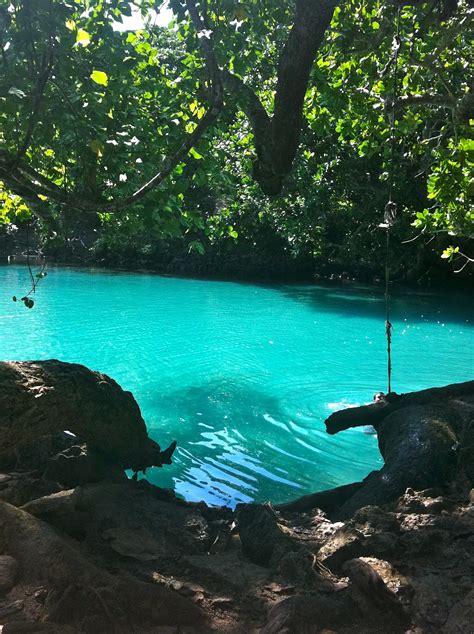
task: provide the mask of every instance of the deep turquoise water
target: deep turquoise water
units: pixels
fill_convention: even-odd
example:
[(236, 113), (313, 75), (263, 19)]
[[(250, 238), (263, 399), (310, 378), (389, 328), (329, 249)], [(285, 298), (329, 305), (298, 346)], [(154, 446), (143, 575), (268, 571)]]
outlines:
[[(381, 464), (375, 437), (357, 428), (332, 437), (325, 434), (323, 421), (334, 409), (370, 401), (374, 392), (386, 387), (385, 369), (384, 306), (380, 289), (350, 289), (318, 286), (264, 285), (168, 278), (151, 275), (53, 269), (39, 286), (33, 311), (11, 301), (12, 294), (21, 295), (29, 287), (26, 267), (0, 267), (0, 359), (58, 359), (77, 362), (109, 374), (136, 396), (152, 436), (163, 445), (176, 438), (180, 444), (172, 467), (147, 471), (150, 480), (162, 486), (173, 487), (187, 499), (232, 505), (240, 501), (261, 500), (284, 501), (304, 494), (360, 479)], [(404, 293), (393, 298), (394, 390), (401, 392), (472, 379), (474, 366), (472, 302), (465, 296)]]

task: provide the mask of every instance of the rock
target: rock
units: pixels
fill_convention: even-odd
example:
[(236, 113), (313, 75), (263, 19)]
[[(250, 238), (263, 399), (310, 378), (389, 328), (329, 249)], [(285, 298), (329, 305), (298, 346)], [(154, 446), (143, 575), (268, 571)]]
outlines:
[(117, 467), (141, 470), (150, 466), (159, 466), (170, 462), (174, 444), (163, 454), (159, 446), (148, 437), (146, 427), (137, 404), (131, 393), (123, 391), (118, 384), (106, 375), (92, 371), (81, 365), (49, 360), (22, 362), (0, 362), (0, 455), (9, 455), (20, 445), (33, 442), (43, 436), (68, 430), (87, 443), (89, 449)]
[(244, 504), (237, 507), (237, 525), (244, 553), (250, 560), (259, 565), (265, 566), (269, 566), (276, 548), (283, 543), (289, 542), (289, 537), (288, 532), (283, 525), (278, 522), (278, 518), (270, 505), (264, 505)]
[(276, 594), (281, 594), (285, 595), (286, 594), (290, 595), (294, 593), (295, 591), (295, 586), (293, 585), (287, 585), (283, 586), (280, 584), (274, 582), (267, 586), (266, 585), (266, 589)]
[(38, 517), (46, 520), (54, 515), (71, 513), (74, 509), (73, 500), (74, 489), (68, 489), (70, 490), (65, 490), (33, 500), (22, 506), (22, 509)]
[(394, 576), (388, 564), (372, 558), (357, 558), (347, 561), (343, 566), (343, 570), (349, 577), (352, 583), (352, 598), (359, 607), (362, 613), (370, 618), (376, 617), (383, 621), (388, 617), (388, 621), (398, 620), (407, 622), (407, 617), (395, 592), (388, 587), (378, 570), (387, 573), (388, 568), (390, 576)]
[(400, 540), (397, 534), (382, 531), (381, 532), (377, 532), (370, 536), (370, 538), (365, 540), (367, 551), (378, 557), (387, 557), (396, 556), (400, 549)]
[(44, 604), (47, 598), (48, 594), (48, 589), (45, 587), (40, 587), (34, 592), (34, 596), (35, 600), (39, 603)]
[(73, 487), (102, 480), (107, 478), (120, 480), (126, 478), (125, 474), (122, 470), (106, 461), (100, 456), (88, 450), (86, 445), (76, 445), (67, 449), (53, 457), (48, 461), (44, 474), (45, 478), (62, 484), (69, 487)]
[(318, 560), (333, 571), (337, 573), (345, 561), (366, 554), (366, 549), (363, 542), (363, 535), (355, 529), (346, 526), (337, 531), (322, 547), (318, 553)]
[(330, 514), (338, 510), (343, 503), (347, 500), (357, 491), (363, 486), (363, 482), (359, 482), (346, 485), (344, 485), (331, 489), (304, 496), (288, 503), (282, 504), (276, 506), (277, 510), (285, 512), (300, 512), (310, 510), (317, 507), (327, 513)]
[(130, 480), (119, 482), (106, 481), (77, 488), (73, 498), (75, 511), (87, 514), (87, 532), (94, 543), (98, 538), (109, 545), (112, 550), (125, 556), (141, 561), (150, 561), (160, 558), (165, 559), (183, 554), (202, 554), (207, 552), (210, 544), (210, 536), (207, 521), (190, 505), (166, 502), (150, 494), (149, 490)]
[(77, 539), (84, 539), (86, 532), (86, 527), (89, 519), (87, 513), (81, 512), (76, 510), (74, 502), (74, 497), (75, 489), (69, 489), (36, 499), (29, 502), (21, 507), (24, 510), (56, 527), (58, 529)]
[(234, 603), (235, 603), (233, 599), (229, 597), (216, 597), (211, 600), (211, 602), (212, 606), (219, 609), (226, 610), (232, 607), (233, 607)]
[(39, 477), (36, 477), (29, 473), (12, 473), (9, 478), (0, 489), (0, 500), (16, 506), (22, 506), (32, 500), (58, 492), (63, 488), (57, 483), (45, 480)]
[(5, 503), (0, 503), (0, 542), (5, 552), (16, 559), (19, 563), (22, 575), (31, 584), (51, 587), (43, 611), (50, 621), (76, 627), (82, 632), (119, 632), (122, 619), (127, 626), (132, 621), (136, 630), (143, 631), (150, 625), (186, 625), (203, 623), (203, 614), (195, 604), (172, 590), (158, 585), (141, 582), (131, 577), (115, 577), (86, 558), (79, 548), (74, 547), (72, 540), (67, 541), (61, 538), (54, 529), (32, 515)]
[(450, 511), (456, 506), (456, 502), (442, 495), (438, 495), (434, 497), (427, 495), (425, 491), (418, 492), (408, 489), (403, 496), (400, 497), (396, 505), (396, 511), (403, 513), (420, 513), (433, 514), (440, 513), (444, 510)]
[(0, 603), (0, 619), (2, 619), (23, 610), (24, 604), (23, 600), (15, 600), (10, 602), (4, 603)]
[[(385, 463), (380, 471), (372, 473), (365, 481), (365, 485), (341, 506), (337, 518), (348, 518), (359, 508), (366, 505), (382, 505), (397, 498), (409, 487), (420, 489), (441, 485), (452, 481), (458, 468), (457, 452), (453, 449), (457, 442), (456, 424), (460, 415), (446, 404), (412, 406), (399, 409), (386, 417), (377, 428), (380, 450)], [(415, 437), (418, 442), (412, 442)]]
[(139, 561), (149, 561), (158, 560), (163, 554), (162, 546), (147, 530), (138, 526), (134, 528), (117, 527), (107, 529), (102, 532), (102, 537), (109, 542), (112, 549), (123, 556), (130, 557)]
[(19, 569), (18, 562), (13, 557), (6, 555), (0, 555), (0, 595), (3, 595), (9, 592), (15, 585)]
[(193, 578), (212, 578), (218, 587), (223, 589), (226, 588), (244, 596), (250, 587), (263, 585), (268, 582), (269, 571), (241, 557), (240, 550), (235, 552), (227, 552), (214, 557), (207, 554), (185, 556), (184, 561), (192, 572)]
[(455, 604), (449, 613), (449, 615), (442, 629), (443, 634), (466, 634), (474, 631), (474, 590), (471, 590), (462, 600)]
[[(443, 626), (446, 622), (453, 607), (452, 602), (452, 598), (455, 593), (455, 589), (452, 583), (436, 574), (424, 574), (413, 581), (415, 591), (413, 600), (412, 611), (416, 616), (416, 624), (426, 628), (422, 631), (428, 631), (441, 632)], [(461, 630), (463, 634), (467, 634), (470, 630)], [(454, 634), (450, 630), (448, 634)]]
[(4, 625), (1, 634), (80, 634), (77, 629), (66, 625), (57, 625), (49, 623), (43, 623), (35, 621), (16, 621), (10, 622)]
[(357, 510), (353, 517), (353, 523), (357, 525), (361, 532), (365, 535), (369, 535), (378, 532), (388, 532), (395, 533), (399, 532), (399, 523), (395, 513), (385, 510), (377, 506), (366, 506)]
[[(399, 542), (406, 557), (410, 555), (417, 557), (420, 556), (426, 556), (435, 553), (444, 548), (449, 541), (450, 537), (449, 532), (438, 529), (429, 529), (429, 526), (424, 526), (425, 530), (416, 530), (412, 524), (412, 528), (408, 528), (406, 522), (404, 525), (404, 533), (400, 538)], [(410, 515), (410, 520), (416, 523), (416, 518), (421, 516)], [(424, 525), (421, 522), (419, 528)]]
[(413, 596), (413, 588), (407, 577), (401, 574), (390, 562), (373, 557), (360, 557), (358, 560), (370, 566), (379, 576), (388, 589), (393, 593), (403, 606), (408, 607)]
[(237, 519), (237, 525), (242, 544), (243, 552), (256, 564), (269, 567), (281, 574), (287, 579), (300, 582), (325, 584), (329, 582), (315, 569), (316, 559), (314, 555), (294, 537), (291, 530), (278, 521), (278, 517), (270, 505), (245, 504), (238, 506)]
[[(336, 519), (346, 519), (352, 516), (357, 509), (369, 505), (383, 505), (395, 500), (409, 487), (416, 489), (433, 489), (446, 487), (455, 482), (464, 482), (468, 485), (474, 481), (474, 447), (470, 441), (474, 424), (474, 381), (402, 395), (391, 394), (384, 405), (374, 404), (342, 410), (332, 414), (325, 422), (328, 433), (335, 433), (351, 427), (373, 424), (377, 431), (380, 451), (384, 459), (384, 466), (378, 471), (372, 472), (346, 501), (331, 515)], [(445, 511), (451, 502), (444, 500), (436, 500), (431, 503), (431, 512)]]
[(25, 442), (15, 448), (16, 460), (16, 464), (15, 468), (19, 470), (44, 470), (49, 459), (58, 453), (77, 443), (77, 439), (74, 435), (64, 432), (59, 432), (54, 434), (49, 434), (36, 439), (32, 442)]
[(350, 623), (354, 628), (356, 619), (348, 603), (339, 595), (338, 599), (328, 597), (317, 594), (311, 595), (300, 595), (284, 599), (271, 609), (267, 621), (260, 634), (314, 634), (324, 628), (329, 629), (338, 628)]

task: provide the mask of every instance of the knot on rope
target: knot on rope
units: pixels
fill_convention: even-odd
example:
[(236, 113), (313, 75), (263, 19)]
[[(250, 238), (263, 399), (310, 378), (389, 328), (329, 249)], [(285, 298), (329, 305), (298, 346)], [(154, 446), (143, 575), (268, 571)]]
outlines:
[(389, 200), (385, 206), (384, 211), (384, 218), (383, 223), (380, 223), (379, 226), (381, 228), (388, 229), (392, 227), (396, 223), (397, 217), (397, 205), (393, 200)]
[(386, 320), (385, 325), (385, 327), (387, 339), (388, 342), (391, 342), (391, 336), (393, 327), (390, 321), (388, 320)]
[(386, 205), (384, 211), (384, 222), (390, 226), (392, 226), (395, 224), (397, 217), (397, 205), (394, 201), (389, 200)]

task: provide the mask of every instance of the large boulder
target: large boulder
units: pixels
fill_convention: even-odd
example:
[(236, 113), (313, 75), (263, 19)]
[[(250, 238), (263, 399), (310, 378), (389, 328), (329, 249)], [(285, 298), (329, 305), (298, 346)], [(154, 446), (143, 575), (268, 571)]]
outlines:
[(109, 462), (122, 468), (131, 468), (137, 471), (150, 466), (159, 466), (169, 462), (174, 445), (167, 451), (161, 452), (159, 445), (148, 437), (147, 430), (138, 405), (130, 392), (125, 391), (112, 379), (104, 374), (92, 371), (81, 365), (67, 363), (55, 360), (44, 361), (0, 362), (0, 457), (11, 456), (17, 447), (28, 444), (46, 435), (68, 430), (87, 443), (89, 449)]

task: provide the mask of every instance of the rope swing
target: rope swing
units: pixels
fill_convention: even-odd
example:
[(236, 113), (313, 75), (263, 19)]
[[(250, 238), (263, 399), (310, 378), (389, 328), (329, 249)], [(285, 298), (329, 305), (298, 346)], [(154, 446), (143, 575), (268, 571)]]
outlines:
[(391, 107), (389, 112), (390, 130), (389, 178), (389, 198), (384, 210), (384, 220), (378, 227), (385, 229), (386, 235), (385, 270), (385, 307), (386, 311), (385, 324), (385, 329), (387, 344), (387, 393), (391, 394), (391, 382), (392, 366), (391, 353), (392, 333), (393, 327), (390, 320), (390, 313), (391, 307), (389, 287), (390, 283), (390, 232), (397, 219), (397, 204), (393, 200), (393, 195), (395, 172), (395, 159), (396, 139), (395, 116), (396, 104), (398, 97), (398, 85), (399, 81), (398, 72), (399, 53), (401, 44), (400, 33), (400, 23), (401, 7), (398, 5), (396, 20), (396, 31), (393, 39), (392, 50), (392, 58), (385, 70), (386, 72), (389, 66), (393, 66), (393, 92), (391, 100)]

